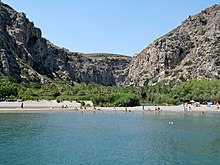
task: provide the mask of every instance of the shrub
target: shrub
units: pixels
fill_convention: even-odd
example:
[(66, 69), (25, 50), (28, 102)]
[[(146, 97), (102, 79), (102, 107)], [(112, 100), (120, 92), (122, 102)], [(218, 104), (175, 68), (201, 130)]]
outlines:
[(85, 106), (85, 102), (83, 100), (81, 103), (81, 106)]
[(118, 98), (115, 103), (115, 106), (124, 106), (122, 107), (135, 106), (140, 105), (139, 99), (136, 95), (129, 93), (123, 93), (117, 96)]

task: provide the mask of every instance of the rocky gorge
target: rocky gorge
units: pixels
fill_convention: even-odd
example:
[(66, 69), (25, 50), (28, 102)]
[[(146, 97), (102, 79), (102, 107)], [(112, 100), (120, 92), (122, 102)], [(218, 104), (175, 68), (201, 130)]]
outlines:
[(178, 27), (167, 34), (156, 40), (136, 56), (132, 57), (114, 54), (101, 53), (91, 54), (85, 54), (77, 52), (71, 52), (67, 49), (58, 47), (43, 37), (40, 29), (35, 27), (33, 22), (30, 22), (24, 13), (19, 13), (9, 6), (5, 4), (1, 3), (0, 10), (0, 74), (12, 77), (19, 81), (48, 83), (52, 80), (60, 80), (75, 83), (82, 83), (80, 82), (100, 84), (108, 86), (113, 85), (129, 85), (142, 86), (151, 85), (157, 82), (179, 82), (191, 79), (220, 79), (220, 5), (215, 5), (194, 16), (190, 16)]

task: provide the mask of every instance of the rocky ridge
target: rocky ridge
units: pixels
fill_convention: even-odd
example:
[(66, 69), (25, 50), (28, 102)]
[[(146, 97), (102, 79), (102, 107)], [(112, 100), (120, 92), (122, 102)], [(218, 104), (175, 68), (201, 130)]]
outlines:
[(126, 79), (125, 84), (130, 85), (150, 85), (160, 81), (167, 82), (175, 82), (175, 83), (192, 79), (202, 79), (206, 78), (211, 79), (220, 79), (220, 5), (215, 5), (196, 15), (191, 16), (187, 19), (178, 27), (162, 37), (156, 40), (136, 56), (132, 62), (129, 67), (129, 73)]
[(19, 13), (7, 5), (2, 3), (0, 9), (0, 68), (1, 68), (0, 72), (2, 75), (11, 76), (20, 81), (38, 81), (42, 83), (46, 83), (49, 81), (48, 77), (51, 79), (56, 79), (65, 80), (78, 83), (82, 82), (91, 83), (96, 83), (104, 85), (117, 85), (123, 83), (126, 77), (128, 69), (128, 65), (131, 61), (131, 57), (112, 54), (91, 54), (89, 55), (75, 52), (71, 52), (67, 49), (59, 47), (53, 44), (48, 40), (42, 37), (42, 33), (40, 29), (35, 27), (33, 22), (30, 22), (24, 13)]

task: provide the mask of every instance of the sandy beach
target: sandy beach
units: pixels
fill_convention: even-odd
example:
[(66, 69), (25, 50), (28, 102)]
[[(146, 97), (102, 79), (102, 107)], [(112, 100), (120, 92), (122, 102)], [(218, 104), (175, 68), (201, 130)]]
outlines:
[[(96, 107), (95, 110), (93, 106), (85, 108), (81, 109), (80, 107), (80, 103), (78, 103), (74, 101), (70, 102), (71, 101), (64, 101), (59, 103), (54, 100), (52, 101), (40, 100), (42, 101), (34, 101), (14, 102), (0, 102), (0, 113), (5, 113), (22, 112), (50, 112), (81, 111), (123, 111), (132, 112), (151, 111), (155, 111), (155, 109), (159, 107), (157, 106), (149, 106), (123, 107)], [(217, 106), (213, 105), (210, 108), (206, 105), (202, 105), (198, 107), (193, 106), (185, 107), (185, 111), (194, 112), (220, 112), (220, 109), (217, 109)], [(178, 106), (159, 106), (160, 110), (164, 112), (184, 112), (184, 107), (185, 106), (182, 105)], [(21, 106), (22, 102), (23, 104), (23, 109)], [(92, 102), (87, 102), (90, 103)]]
[[(81, 104), (74, 101), (70, 102), (71, 101), (64, 101), (60, 103), (54, 100), (50, 101), (42, 100), (40, 101), (33, 101), (15, 102), (0, 102), (0, 113), (6, 111), (10, 112), (11, 111), (23, 111), (21, 112), (30, 111), (53, 111), (70, 110), (74, 110), (79, 108)], [(23, 104), (23, 107), (20, 106)]]

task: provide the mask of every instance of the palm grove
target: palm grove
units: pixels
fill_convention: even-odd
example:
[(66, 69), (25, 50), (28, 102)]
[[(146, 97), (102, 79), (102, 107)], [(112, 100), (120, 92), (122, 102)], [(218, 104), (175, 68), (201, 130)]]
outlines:
[(5, 77), (1, 77), (0, 82), (0, 99), (8, 99), (35, 100), (39, 100), (43, 99), (50, 100), (56, 100), (59, 102), (64, 100), (68, 100), (70, 101), (75, 100), (81, 102), (85, 100), (92, 100), (95, 106), (136, 106), (141, 104), (139, 103), (152, 104), (161, 104), (165, 103), (169, 104), (176, 105), (193, 100), (203, 103), (205, 103), (209, 101), (216, 102), (220, 101), (220, 81), (216, 80), (192, 80), (181, 83), (177, 85), (172, 84), (158, 83), (154, 85), (141, 87), (139, 86), (104, 86), (96, 84), (88, 84), (82, 83), (73, 85), (67, 82), (59, 81), (61, 82), (52, 82), (48, 84), (44, 85), (39, 83), (33, 82), (27, 83), (21, 82), (17, 82), (11, 78)]

